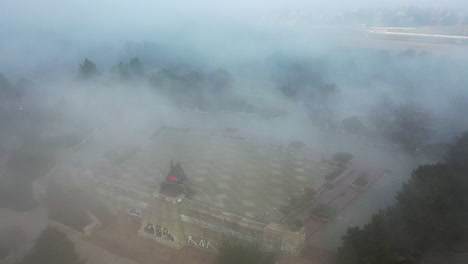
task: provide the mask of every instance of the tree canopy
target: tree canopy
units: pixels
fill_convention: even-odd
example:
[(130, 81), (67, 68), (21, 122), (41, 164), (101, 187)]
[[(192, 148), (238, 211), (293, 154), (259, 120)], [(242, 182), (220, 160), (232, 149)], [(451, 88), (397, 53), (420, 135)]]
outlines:
[(393, 245), (392, 246), (391, 232), (385, 212), (381, 211), (373, 216), (371, 222), (366, 225), (361, 229), (360, 227), (353, 227), (349, 228), (347, 234), (342, 238), (345, 246), (339, 249), (339, 263), (346, 264), (364, 263), (367, 264), (389, 264), (394, 263), (395, 257), (392, 251)]
[(429, 113), (424, 109), (418, 105), (413, 103), (406, 103), (398, 106), (394, 111), (394, 120), (393, 127), (394, 139), (408, 149), (413, 150), (429, 135), (430, 131), (431, 119)]
[(96, 77), (98, 73), (97, 69), (96, 64), (87, 58), (86, 57), (83, 63), (84, 64), (80, 64), (79, 69), (79, 78), (82, 79), (86, 80), (88, 79), (92, 79)]
[(46, 196), (46, 203), (49, 215), (50, 218), (76, 230), (82, 232), (84, 227), (90, 223), (85, 204), (81, 201), (80, 197), (76, 195), (76, 191), (72, 189), (64, 190), (62, 186), (52, 182), (48, 185)]
[(11, 85), (7, 78), (2, 74), (0, 72), (0, 91), (2, 90), (6, 90), (10, 89)]
[[(231, 96), (228, 96), (231, 88), (232, 80), (230, 73), (226, 70), (222, 69), (207, 73), (195, 70), (183, 71), (179, 71), (176, 69), (163, 69), (153, 74), (150, 79), (150, 84), (157, 90), (163, 93), (174, 101), (176, 105), (188, 107), (197, 107), (204, 110), (227, 108), (236, 103)], [(240, 103), (236, 104), (239, 108)]]
[(129, 67), (132, 73), (137, 76), (141, 76), (144, 74), (144, 70), (142, 65), (139, 59), (140, 58), (135, 57), (131, 59), (129, 63)]
[(140, 61), (138, 57), (134, 57), (128, 62), (130, 63), (125, 63), (121, 61), (113, 69), (113, 71), (117, 73), (120, 78), (120, 79), (125, 80), (140, 78), (144, 76), (144, 68)]
[(465, 245), (468, 241), (468, 198), (466, 194), (468, 190), (468, 132), (464, 132), (453, 144), (445, 161), (435, 164), (421, 166), (413, 171), (410, 180), (403, 184), (402, 189), (396, 194), (396, 204), (381, 212), (374, 215), (371, 222), (362, 228), (358, 227), (349, 228), (343, 239), (343, 245), (339, 250), (340, 263), (352, 264), (357, 263), (416, 263), (421, 256), (430, 252), (457, 251), (466, 251)]
[(388, 138), (404, 147), (407, 151), (415, 151), (431, 133), (431, 127), (433, 124), (433, 119), (429, 111), (418, 104), (411, 102), (407, 102), (399, 104), (395, 104), (389, 97), (384, 96), (380, 99), (370, 108), (369, 117), (377, 132), (383, 136)]
[(64, 233), (48, 226), (41, 234), (36, 241), (35, 244), (28, 254), (22, 259), (19, 264), (45, 264), (43, 263), (52, 264), (84, 264), (85, 262), (76, 252), (74, 243), (67, 238), (65, 233)]
[(219, 249), (219, 254), (216, 260), (216, 264), (240, 264), (238, 263), (247, 264), (275, 264), (275, 255), (270, 253), (266, 253), (259, 250), (257, 247), (251, 246), (236, 245), (226, 244)]

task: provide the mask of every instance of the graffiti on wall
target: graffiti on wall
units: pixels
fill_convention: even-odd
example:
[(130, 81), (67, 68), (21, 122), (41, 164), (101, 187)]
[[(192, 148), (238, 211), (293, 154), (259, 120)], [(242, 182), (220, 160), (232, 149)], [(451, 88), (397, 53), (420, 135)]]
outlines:
[(142, 213), (140, 209), (138, 208), (130, 208), (129, 213), (130, 215), (140, 218), (142, 218)]
[(197, 237), (191, 236), (189, 235), (187, 239), (187, 244), (190, 245), (194, 245), (194, 246), (210, 250), (217, 251), (218, 251), (218, 243), (205, 239)]
[(295, 245), (293, 245), (289, 243), (285, 242), (287, 243), (282, 243), (281, 247), (281, 251), (283, 251), (289, 254), (294, 255), (298, 255), (300, 252), (300, 248), (299, 248)]
[(124, 221), (137, 225), (141, 225), (142, 221), (143, 213), (141, 209), (137, 208), (130, 208), (128, 211), (120, 210), (117, 215), (117, 216), (120, 221)]
[(231, 229), (227, 228), (197, 219), (186, 215), (181, 214), (181, 218), (184, 222), (201, 227), (207, 229), (218, 232), (222, 233), (228, 236), (233, 237), (251, 242), (255, 242), (257, 241), (257, 237), (252, 232), (252, 235), (247, 234)]
[(162, 227), (159, 225), (154, 226), (153, 224), (148, 222), (145, 228), (144, 227), (144, 232), (145, 232), (151, 235), (154, 235), (154, 239), (159, 242), (161, 238), (169, 241), (174, 242), (175, 240), (174, 236), (172, 235), (166, 227)]

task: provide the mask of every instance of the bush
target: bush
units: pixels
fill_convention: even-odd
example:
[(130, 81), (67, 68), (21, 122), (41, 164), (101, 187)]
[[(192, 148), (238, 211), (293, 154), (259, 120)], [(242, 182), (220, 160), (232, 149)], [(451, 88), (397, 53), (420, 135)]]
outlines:
[(295, 218), (291, 219), (290, 218), (287, 222), (287, 225), (291, 230), (296, 231), (300, 230), (303, 226), (303, 222), (299, 219)]
[(367, 173), (362, 173), (359, 177), (354, 180), (353, 185), (355, 185), (362, 188), (363, 187), (364, 187), (368, 184)]
[(319, 205), (313, 209), (312, 210), (312, 214), (326, 219), (329, 219), (335, 216), (336, 214), (336, 209), (326, 204), (321, 204)]
[(339, 168), (332, 172), (326, 175), (325, 178), (328, 181), (332, 181), (342, 174), (346, 169), (346, 167), (342, 166), (339, 167)]
[(49, 216), (52, 220), (59, 222), (78, 231), (83, 232), (83, 228), (91, 222), (86, 212), (87, 208), (81, 202), (79, 198), (74, 195), (74, 192), (69, 190), (67, 191), (63, 190), (58, 184), (52, 183), (48, 186), (46, 197), (46, 202), (48, 210)]
[(274, 254), (261, 252), (257, 247), (253, 246), (234, 245), (230, 244), (226, 244), (219, 249), (219, 254), (216, 261), (216, 264), (240, 264), (238, 263), (247, 264), (274, 264), (276, 257)]
[(281, 207), (280, 210), (283, 214), (288, 215), (292, 212), (302, 207), (310, 201), (316, 198), (316, 192), (312, 189), (304, 189), (304, 191), (302, 195), (296, 196), (295, 195), (291, 197), (289, 203)]
[(333, 158), (334, 161), (340, 164), (344, 164), (346, 163), (353, 158), (353, 155), (349, 153), (339, 152), (340, 153), (335, 153), (332, 158)]
[(345, 131), (349, 133), (358, 134), (360, 134), (364, 132), (365, 131), (365, 127), (363, 123), (355, 116), (347, 118), (345, 118), (342, 122), (342, 126)]
[(79, 256), (76, 252), (74, 243), (67, 238), (66, 234), (53, 228), (48, 227), (44, 230), (36, 241), (35, 245), (27, 255), (23, 259), (19, 264), (65, 264), (84, 264), (85, 262)]

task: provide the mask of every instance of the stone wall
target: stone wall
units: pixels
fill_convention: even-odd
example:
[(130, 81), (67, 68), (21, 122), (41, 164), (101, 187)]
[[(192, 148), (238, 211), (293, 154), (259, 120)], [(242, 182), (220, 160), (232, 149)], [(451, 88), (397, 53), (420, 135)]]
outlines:
[(301, 230), (297, 231), (293, 231), (289, 229), (286, 227), (284, 227), (286, 230), (283, 235), (283, 237), (281, 243), (281, 251), (292, 255), (297, 255), (300, 253), (304, 246), (305, 242), (305, 235), (304, 226)]
[(185, 246), (186, 243), (183, 226), (181, 220), (178, 203), (162, 200), (158, 198), (154, 198), (151, 202), (146, 211), (143, 220), (140, 230), (138, 232), (139, 236), (154, 240), (167, 246), (179, 249)]
[(196, 247), (215, 252), (225, 243), (232, 243), (250, 245), (254, 245), (268, 251), (281, 251), (295, 255), (299, 254), (304, 244), (305, 238), (304, 230), (294, 231), (280, 224), (266, 224), (250, 218), (227, 212), (221, 208), (188, 199), (165, 199), (156, 191), (152, 193), (142, 190), (138, 191), (131, 187), (114, 183), (100, 182), (94, 186), (99, 198), (116, 214), (125, 214), (137, 219), (140, 227), (138, 235), (142, 237), (156, 241), (170, 247), (179, 249), (187, 245)]
[(262, 244), (262, 248), (267, 251), (276, 252), (281, 250), (282, 239), (285, 232), (284, 228), (280, 225), (275, 223), (271, 223), (267, 225), (266, 225), (264, 229)]
[(203, 248), (208, 250), (215, 251), (224, 243), (237, 243), (261, 246), (264, 224), (256, 221), (218, 210), (218, 209), (190, 201), (186, 201), (180, 205), (181, 218), (184, 228), (187, 245)]

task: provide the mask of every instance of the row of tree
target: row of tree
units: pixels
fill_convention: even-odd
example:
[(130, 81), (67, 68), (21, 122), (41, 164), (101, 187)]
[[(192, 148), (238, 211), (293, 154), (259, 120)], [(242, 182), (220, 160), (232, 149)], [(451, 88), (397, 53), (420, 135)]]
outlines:
[(468, 240), (468, 198), (466, 194), (468, 190), (468, 132), (464, 132), (453, 144), (445, 161), (441, 163), (421, 166), (414, 170), (410, 179), (396, 195), (396, 204), (383, 211), (379, 212), (373, 216), (371, 222), (363, 227), (350, 227), (343, 239), (343, 246), (339, 248), (339, 254), (340, 264), (368, 264), (419, 263), (420, 259), (426, 254), (434, 252), (456, 252), (468, 250), (467, 246)]
[[(29, 252), (16, 263), (21, 264), (42, 264), (46, 263), (51, 264), (82, 264), (86, 263), (86, 260), (79, 256), (75, 248), (75, 244), (67, 238), (67, 234), (51, 227), (44, 229), (35, 242), (34, 246), (28, 251)], [(219, 264), (275, 264), (277, 258), (276, 254), (263, 252), (258, 249), (257, 247), (233, 244), (226, 244), (221, 247), (218, 255), (214, 263)], [(0, 243), (0, 254), (2, 249)], [(14, 234), (18, 233), (17, 229)]]
[(377, 133), (395, 142), (400, 144), (407, 150), (413, 151), (428, 138), (431, 133), (431, 129), (433, 125), (433, 120), (429, 112), (421, 106), (413, 102), (408, 101), (403, 103), (397, 104), (387, 97), (382, 97), (370, 110), (370, 119)]
[(352, 21), (369, 26), (405, 27), (443, 26), (459, 25), (468, 24), (468, 13), (458, 10), (443, 8), (424, 8), (413, 6), (411, 7), (403, 8), (369, 9), (358, 9), (343, 13), (339, 16), (335, 17), (332, 22), (339, 23), (344, 23)]
[(212, 72), (205, 73), (195, 70), (181, 71), (165, 69), (153, 74), (150, 78), (150, 85), (163, 94), (175, 100), (174, 103), (177, 105), (191, 107), (197, 107), (204, 110), (217, 109), (229, 107), (231, 100), (230, 94), (232, 85), (232, 78), (230, 73), (222, 68)]
[(84, 264), (85, 260), (80, 257), (76, 251), (74, 243), (68, 239), (66, 234), (54, 228), (49, 227), (42, 231), (41, 235), (37, 239), (33, 247), (17, 264), (42, 264), (46, 263), (51, 264)]
[(322, 76), (318, 69), (322, 62), (314, 63), (310, 62), (292, 61), (280, 59), (279, 66), (275, 72), (276, 78), (279, 88), (283, 95), (300, 103), (305, 106), (311, 118), (312, 122), (324, 125), (330, 125), (334, 122), (337, 99), (340, 90), (336, 84), (332, 82), (327, 82)]
[(8, 99), (15, 98), (20, 98), (27, 88), (31, 87), (33, 85), (32, 81), (29, 80), (25, 78), (20, 79), (15, 83), (14, 84), (9, 81), (7, 77), (0, 73), (0, 100), (3, 99), (3, 100)]
[(342, 122), (337, 122), (340, 118), (336, 112), (340, 107), (341, 103), (339, 99), (340, 89), (334, 82), (328, 82), (322, 76), (325, 74), (320, 73), (318, 65), (325, 65), (328, 63), (322, 62), (317, 62), (318, 66), (313, 63), (303, 62), (288, 63), (287, 61), (282, 63), (277, 71), (277, 82), (280, 90), (284, 96), (293, 100), (303, 105), (314, 123), (343, 129), (351, 133), (372, 136), (374, 132), (402, 145), (405, 149), (413, 151), (431, 134), (432, 119), (428, 111), (416, 103), (410, 102), (406, 102), (398, 104), (394, 102), (388, 97), (384, 97), (378, 100), (370, 109), (369, 122), (374, 127), (376, 131), (372, 132), (365, 123), (366, 119), (362, 121), (358, 117), (354, 116), (343, 119)]
[[(190, 69), (164, 68), (146, 76), (143, 65), (137, 57), (131, 59), (128, 63), (120, 62), (112, 68), (112, 74), (117, 77), (119, 81), (138, 80), (147, 81), (152, 88), (173, 100), (176, 105), (188, 107), (195, 107), (205, 110), (224, 108), (239, 104), (239, 102), (235, 102), (227, 96), (231, 89), (233, 80), (231, 74), (226, 70), (221, 68), (210, 72), (206, 72)], [(83, 63), (79, 65), (79, 78), (83, 80), (95, 80), (99, 73), (96, 64), (92, 61), (86, 58)]]
[[(128, 63), (125, 63), (121, 61), (115, 66), (112, 68), (111, 72), (116, 75), (122, 80), (128, 80), (132, 79), (141, 78), (144, 76), (144, 68), (140, 61), (138, 57), (133, 57), (135, 58), (130, 59)], [(99, 71), (95, 63), (87, 58), (86, 57), (82, 64), (79, 65), (79, 69), (78, 78), (82, 80), (91, 80), (95, 79), (99, 75)]]

